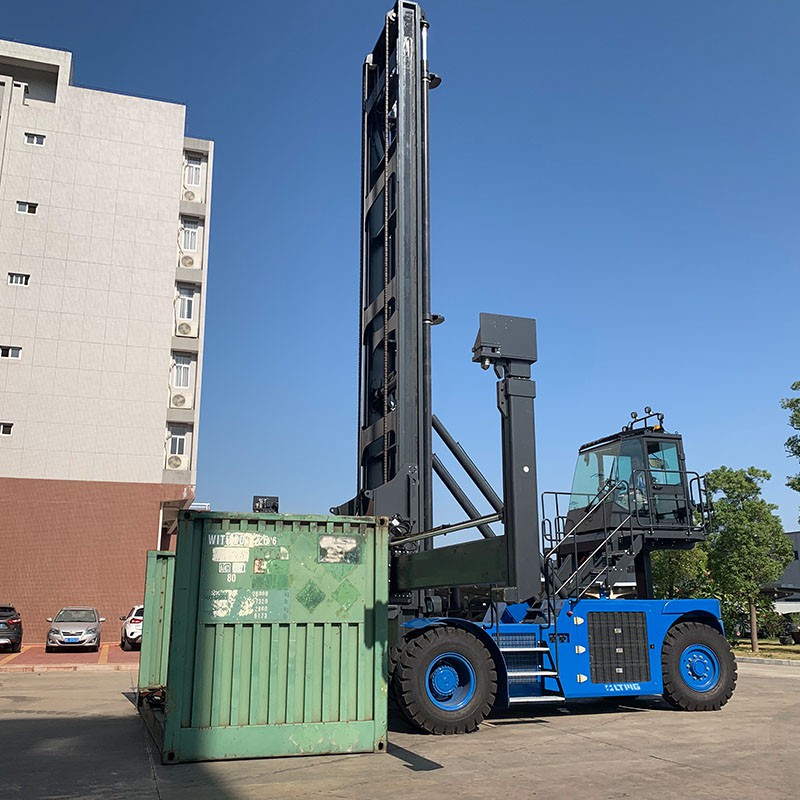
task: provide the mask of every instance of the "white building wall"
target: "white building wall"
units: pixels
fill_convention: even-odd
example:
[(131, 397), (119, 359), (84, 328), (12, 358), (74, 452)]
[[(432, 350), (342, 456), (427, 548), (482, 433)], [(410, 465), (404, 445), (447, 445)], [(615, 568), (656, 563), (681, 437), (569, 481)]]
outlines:
[[(69, 54), (0, 41), (0, 139), (0, 345), (22, 347), (20, 359), (0, 359), (0, 422), (13, 422), (12, 436), (0, 436), (0, 476), (101, 481), (195, 483), (194, 468), (169, 476), (164, 470), (175, 313), (176, 257), (183, 193), (185, 107), (180, 105), (70, 86), (65, 78), (70, 70)], [(34, 100), (18, 85), (7, 102), (13, 64), (3, 66), (3, 57), (59, 64), (57, 101)], [(29, 286), (8, 285), (8, 272), (30, 274)], [(37, 203), (37, 214), (18, 213), (17, 201)], [(45, 135), (44, 146), (25, 144), (26, 132)], [(202, 318), (198, 319), (199, 334), (188, 346), (196, 352), (202, 350)], [(189, 422), (196, 441), (196, 417)], [(202, 284), (205, 263), (195, 279)], [(207, 201), (211, 182), (202, 190)]]

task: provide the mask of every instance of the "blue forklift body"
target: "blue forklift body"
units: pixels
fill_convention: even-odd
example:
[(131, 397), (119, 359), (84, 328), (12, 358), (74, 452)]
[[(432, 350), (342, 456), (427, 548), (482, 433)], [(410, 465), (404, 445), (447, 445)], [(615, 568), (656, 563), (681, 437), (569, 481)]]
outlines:
[[(416, 618), (402, 624), (408, 631), (419, 631), (434, 626), (452, 626), (469, 631), (485, 644), (497, 667), (498, 683), (495, 707), (501, 709), (516, 704), (607, 698), (613, 696), (661, 696), (664, 690), (661, 659), (663, 642), (668, 630), (681, 621), (703, 622), (724, 634), (718, 601), (711, 599), (671, 600), (581, 599), (563, 601), (550, 625), (523, 621), (530, 609), (526, 603), (510, 605), (502, 613), (499, 621), (478, 623), (460, 618)], [(703, 662), (701, 666), (706, 672), (713, 673), (715, 664)], [(706, 657), (700, 654), (686, 654), (689, 659)], [(686, 676), (701, 681), (703, 676)]]

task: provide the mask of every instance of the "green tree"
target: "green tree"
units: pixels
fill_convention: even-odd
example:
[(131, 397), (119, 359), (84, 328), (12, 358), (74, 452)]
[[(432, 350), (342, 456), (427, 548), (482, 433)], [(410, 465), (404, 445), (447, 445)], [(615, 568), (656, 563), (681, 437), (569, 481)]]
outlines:
[[(793, 397), (781, 399), (781, 407), (790, 412), (789, 424), (795, 431), (800, 431), (800, 397)], [(800, 460), (800, 434), (794, 434), (786, 440), (785, 447), (788, 454)], [(796, 491), (800, 492), (800, 474), (787, 477), (787, 485)], [(800, 381), (796, 381), (791, 386), (791, 390), (795, 392), (800, 391)]]
[(708, 569), (708, 554), (701, 544), (689, 550), (667, 551), (656, 551), (651, 554), (651, 565), (654, 597), (664, 599), (688, 598), (709, 596), (711, 590)]
[(772, 477), (769, 472), (753, 467), (736, 470), (723, 466), (707, 474), (708, 489), (715, 498), (712, 532), (706, 543), (709, 571), (716, 590), (727, 610), (739, 614), (749, 611), (751, 644), (754, 653), (758, 653), (758, 610), (767, 611), (772, 604), (762, 593), (762, 588), (767, 584), (778, 580), (786, 567), (793, 559), (793, 548), (790, 540), (784, 533), (780, 519), (774, 513), (776, 506), (765, 501), (761, 496), (761, 484)]

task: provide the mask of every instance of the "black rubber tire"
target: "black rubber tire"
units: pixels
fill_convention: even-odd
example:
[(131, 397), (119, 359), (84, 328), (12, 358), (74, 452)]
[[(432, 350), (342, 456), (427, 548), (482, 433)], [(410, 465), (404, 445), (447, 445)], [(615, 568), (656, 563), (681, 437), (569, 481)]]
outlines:
[(388, 702), (390, 711), (395, 711), (402, 714), (402, 709), (397, 699), (397, 683), (395, 679), (396, 668), (400, 652), (406, 641), (402, 639), (400, 643), (389, 648), (388, 655)]
[(47, 653), (51, 653), (53, 652), (53, 648), (49, 645), (46, 645), (45, 648), (45, 652)]
[(21, 646), (22, 646), (21, 642), (16, 642), (18, 643), (13, 643), (10, 648), (11, 653), (19, 653), (21, 650)]
[[(475, 731), (492, 709), (497, 689), (497, 674), (494, 662), (486, 647), (472, 634), (460, 628), (444, 626), (435, 626), (404, 642), (405, 646), (397, 653), (393, 682), (393, 695), (398, 707), (409, 722), (422, 731), (433, 734), (459, 734)], [(427, 669), (435, 658), (447, 652), (456, 653), (469, 662), (475, 674), (475, 690), (473, 696), (463, 708), (452, 711), (442, 709), (435, 705), (428, 696), (425, 685)]]
[(408, 716), (406, 708), (399, 700), (400, 692), (400, 680), (397, 676), (397, 667), (402, 650), (406, 647), (411, 640), (421, 633), (418, 631), (413, 631), (408, 633), (395, 645), (389, 648), (388, 665), (388, 704), (390, 712), (394, 712), (409, 724), (416, 727), (414, 721)]
[[(675, 625), (667, 632), (663, 644), (661, 657), (664, 692), (663, 696), (667, 703), (678, 710), (691, 711), (713, 711), (721, 709), (732, 696), (737, 680), (737, 669), (735, 659), (730, 646), (724, 636), (711, 626), (698, 622), (683, 622)], [(703, 645), (714, 653), (719, 664), (719, 678), (715, 686), (704, 692), (695, 691), (681, 676), (680, 661), (682, 653), (693, 644)]]
[(123, 638), (121, 641), (120, 645), (122, 650), (128, 652), (133, 650), (133, 648), (132, 644), (125, 639)]

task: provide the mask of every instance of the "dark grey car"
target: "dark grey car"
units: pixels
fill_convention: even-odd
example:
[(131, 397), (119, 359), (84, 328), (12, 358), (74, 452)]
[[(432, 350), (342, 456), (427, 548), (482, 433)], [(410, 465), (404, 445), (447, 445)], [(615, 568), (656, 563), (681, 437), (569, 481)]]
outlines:
[(2, 604), (0, 607), (0, 646), (8, 646), (13, 653), (19, 653), (21, 648), (23, 631), (21, 616), (12, 605)]
[(47, 636), (46, 651), (51, 653), (54, 649), (65, 648), (89, 648), (95, 651), (99, 649), (101, 638), (101, 623), (106, 622), (105, 618), (99, 616), (97, 609), (90, 607), (63, 607), (54, 618), (46, 618), (52, 624)]

